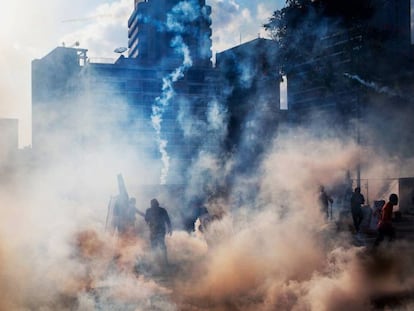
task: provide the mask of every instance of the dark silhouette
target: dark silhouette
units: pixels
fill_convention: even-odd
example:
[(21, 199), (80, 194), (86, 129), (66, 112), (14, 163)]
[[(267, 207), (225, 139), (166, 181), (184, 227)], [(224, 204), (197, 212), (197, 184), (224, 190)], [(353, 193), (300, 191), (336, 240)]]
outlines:
[(362, 223), (363, 215), (361, 207), (365, 202), (365, 198), (364, 197), (361, 193), (361, 191), (360, 187), (356, 187), (353, 194), (352, 195), (350, 205), (351, 203), (351, 210), (353, 221), (354, 227), (357, 233), (358, 232), (359, 232), (361, 221)]
[(356, 187), (353, 194), (352, 193), (351, 202), (351, 207), (352, 219), (354, 223), (354, 227), (356, 232), (359, 232), (359, 228), (361, 224), (363, 216), (361, 205), (366, 203), (365, 202), (365, 198), (361, 193), (361, 189), (360, 187)]
[[(150, 208), (146, 210), (145, 216), (145, 220), (149, 226), (150, 232), (150, 238), (151, 248), (155, 251), (161, 251), (163, 256), (164, 263), (167, 264), (167, 252), (165, 242), (165, 236), (166, 232), (168, 232), (171, 236), (172, 232), (171, 222), (168, 214), (166, 210), (159, 205), (158, 199), (152, 199)], [(167, 231), (166, 230), (167, 226)]]
[(324, 186), (320, 186), (320, 193), (318, 199), (321, 211), (324, 213), (327, 219), (329, 218), (329, 203), (331, 204), (333, 203), (333, 199), (325, 192)]
[(136, 214), (143, 216), (145, 215), (136, 208), (136, 199), (133, 197), (129, 197), (122, 174), (117, 175), (119, 194), (111, 199), (108, 206), (108, 211), (106, 223), (106, 229), (110, 223), (111, 224), (113, 233), (117, 231), (119, 235), (126, 237), (136, 235), (136, 225), (135, 227)]
[(398, 204), (398, 196), (394, 193), (390, 195), (389, 200), (382, 208), (380, 218), (378, 225), (378, 234), (374, 244), (375, 248), (377, 246), (384, 240), (385, 236), (389, 236), (389, 241), (393, 240), (395, 236), (395, 230), (392, 224), (393, 207)]

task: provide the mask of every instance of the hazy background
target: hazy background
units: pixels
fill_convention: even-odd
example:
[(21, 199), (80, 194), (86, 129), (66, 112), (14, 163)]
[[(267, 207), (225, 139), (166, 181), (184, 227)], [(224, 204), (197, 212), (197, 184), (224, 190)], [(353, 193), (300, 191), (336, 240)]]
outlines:
[[(328, 184), (328, 189), (342, 183), (347, 169), (355, 170), (360, 154), (371, 150), (362, 150), (352, 141), (341, 135), (314, 135), (311, 128), (301, 128), (280, 135), (272, 142), (257, 170), (249, 176), (234, 176), (238, 181), (228, 193), (206, 203), (209, 212), (222, 214), (222, 218), (212, 224), (204, 235), (199, 232), (190, 234), (179, 229), (181, 202), (167, 197), (157, 197), (169, 212), (175, 229), (173, 235), (166, 239), (171, 267), (169, 278), (154, 274), (149, 248), (147, 227), (141, 217), (136, 218), (140, 233), (130, 240), (111, 235), (104, 229), (109, 195), (117, 193), (115, 174), (122, 169), (130, 195), (137, 197), (137, 206), (142, 210), (148, 207), (149, 200), (144, 201), (145, 194), (138, 192), (140, 179), (151, 180), (149, 173), (157, 165), (123, 149), (122, 158), (114, 147), (124, 147), (121, 143), (114, 145), (111, 140), (74, 153), (61, 153), (54, 161), (41, 164), (28, 176), (22, 176), (2, 185), (0, 196), (3, 207), (0, 211), (0, 310), (76, 310), (80, 311), (107, 310), (347, 310), (370, 310), (371, 299), (385, 295), (399, 295), (410, 290), (414, 284), (414, 270), (411, 263), (412, 246), (397, 241), (393, 247), (386, 246), (373, 257), (365, 249), (353, 246), (350, 232), (337, 232), (333, 223), (326, 222), (317, 204), (319, 183)], [(215, 153), (201, 152), (192, 168), (193, 178), (184, 188), (186, 193), (197, 193), (199, 184), (226, 180), (231, 172), (232, 160), (223, 161)], [(376, 155), (365, 164), (367, 171), (381, 166), (384, 175), (392, 171), (396, 163)], [(409, 310), (412, 305), (403, 303), (398, 310)]]

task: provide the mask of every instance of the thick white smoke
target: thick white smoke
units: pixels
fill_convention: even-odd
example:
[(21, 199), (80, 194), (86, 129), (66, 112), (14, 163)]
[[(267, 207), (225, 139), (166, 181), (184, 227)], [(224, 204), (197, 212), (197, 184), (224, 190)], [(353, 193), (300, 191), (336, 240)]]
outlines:
[[(325, 221), (317, 205), (316, 192), (320, 183), (332, 186), (341, 182), (346, 168), (353, 168), (358, 163), (359, 149), (354, 143), (338, 139), (318, 139), (302, 132), (296, 132), (294, 136), (280, 137), (262, 166), (262, 173), (258, 178), (260, 186), (253, 200), (242, 206), (223, 203), (222, 208), (228, 212), (220, 221), (214, 222), (204, 236), (209, 247), (204, 257), (197, 265), (196, 270), (192, 265), (191, 274), (178, 276), (179, 291), (187, 301), (193, 302), (194, 310), (224, 310), (229, 309), (250, 310), (347, 310), (350, 306), (358, 311), (373, 308), (374, 297), (396, 292), (404, 292), (407, 286), (412, 286), (412, 269), (405, 259), (400, 260), (401, 265), (397, 264), (394, 254), (399, 249), (407, 250), (404, 245), (397, 245), (388, 253), (376, 256), (366, 255), (365, 250), (352, 247), (349, 235), (337, 232), (334, 225)], [(408, 273), (401, 279), (395, 280), (388, 269), (395, 269)], [(171, 238), (169, 245), (172, 253), (182, 250)], [(381, 166), (382, 160), (377, 159), (371, 162), (372, 167)], [(376, 261), (386, 261), (389, 267), (382, 269), (382, 264)], [(251, 191), (242, 187), (238, 191)], [(373, 275), (371, 269), (379, 269)], [(412, 255), (407, 252), (407, 258)]]
[[(413, 306), (411, 297), (414, 280), (412, 262), (412, 244), (399, 242), (374, 254), (353, 246), (349, 232), (337, 232), (333, 223), (325, 220), (318, 207), (316, 196), (319, 185), (323, 184), (329, 189), (341, 183), (347, 170), (354, 170), (362, 158), (369, 159), (362, 162), (365, 172), (378, 172), (379, 168), (386, 174), (399, 165), (367, 148), (363, 150), (350, 139), (345, 139), (333, 134), (326, 136), (308, 128), (280, 134), (266, 149), (260, 163), (254, 166), (250, 175), (237, 175), (233, 169), (234, 155), (222, 154), (221, 147), (226, 136), (227, 112), (218, 101), (209, 103), (206, 123), (189, 119), (183, 110), (180, 122), (186, 136), (204, 140), (189, 170), (188, 182), (183, 192), (193, 197), (206, 189), (217, 197), (207, 204), (208, 211), (217, 217), (204, 232), (189, 233), (177, 230), (166, 239), (170, 266), (166, 273), (160, 274), (150, 252), (147, 226), (139, 215), (135, 221), (139, 229), (137, 235), (128, 237), (114, 236), (104, 230), (109, 196), (117, 193), (115, 177), (119, 172), (123, 173), (130, 195), (137, 197), (137, 207), (142, 210), (149, 204), (141, 199), (140, 184), (158, 181), (159, 162), (144, 157), (145, 153), (123, 139), (128, 135), (117, 121), (126, 117), (118, 108), (124, 106), (115, 99), (118, 114), (110, 109), (104, 116), (102, 107), (80, 100), (69, 114), (64, 113), (64, 123), (46, 133), (48, 157), (46, 161), (36, 163), (35, 169), (23, 170), (3, 179), (0, 191), (0, 310), (293, 310), (370, 310), (386, 296), (401, 297), (399, 307), (383, 302), (392, 309), (410, 310)], [(170, 213), (174, 225), (179, 221), (174, 212), (185, 206), (159, 199)], [(182, 74), (179, 69), (168, 78), (169, 83)], [(166, 82), (166, 100), (171, 100), (167, 91), (173, 91)], [(160, 119), (161, 123), (163, 107), (159, 101)], [(215, 193), (218, 187), (228, 191)], [(240, 161), (246, 167), (252, 163)], [(233, 186), (226, 188), (231, 178)]]
[[(354, 310), (368, 310), (382, 297), (392, 294), (400, 295), (412, 288), (414, 280), (409, 246), (398, 242), (387, 251), (382, 250), (375, 256), (367, 254), (364, 249), (352, 247), (349, 234), (337, 232), (333, 223), (326, 222), (317, 205), (316, 192), (320, 183), (329, 187), (341, 182), (345, 170), (355, 168), (361, 151), (352, 141), (328, 138), (316, 138), (305, 131), (296, 131), (287, 135), (280, 135), (270, 148), (255, 177), (256, 184), (239, 182), (234, 189), (208, 207), (211, 212), (222, 211), (221, 218), (211, 223), (206, 232), (191, 233), (176, 231), (166, 240), (170, 267), (167, 274), (157, 274), (149, 250), (147, 229), (142, 219), (137, 218), (140, 234), (128, 238), (114, 237), (104, 232), (106, 209), (105, 194), (117, 192), (107, 172), (95, 170), (88, 183), (77, 184), (74, 172), (54, 164), (15, 184), (3, 186), (1, 196), (4, 207), (1, 212), (1, 276), (2, 300), (1, 310), (93, 310), (99, 308), (103, 310), (229, 310), (345, 310), (351, 306)], [(248, 200), (237, 201), (235, 195), (254, 191)], [(377, 157), (368, 164), (374, 168), (382, 165), (384, 160)], [(225, 175), (221, 170), (209, 170), (210, 174)], [(173, 207), (166, 202), (161, 202), (171, 213)]]
[(174, 91), (173, 84), (183, 77), (186, 70), (191, 67), (192, 63), (188, 47), (183, 43), (182, 37), (178, 36), (172, 42), (172, 46), (177, 48), (184, 57), (183, 63), (170, 74), (166, 77), (163, 78), (162, 92), (161, 96), (156, 98), (156, 103), (153, 105), (151, 118), (152, 124), (156, 132), (159, 149), (163, 166), (161, 173), (160, 180), (161, 185), (165, 184), (167, 179), (170, 163), (170, 158), (167, 151), (167, 147), (168, 141), (162, 137), (162, 126), (163, 114), (170, 103), (174, 96)]
[(162, 127), (163, 115), (166, 109), (170, 104), (174, 96), (174, 91), (173, 84), (183, 77), (185, 73), (193, 64), (188, 46), (184, 42), (182, 35), (186, 30), (186, 23), (194, 21), (201, 13), (200, 7), (193, 1), (183, 1), (174, 6), (167, 16), (165, 31), (171, 31), (175, 33), (175, 35), (170, 44), (173, 47), (177, 54), (182, 56), (183, 60), (182, 64), (166, 77), (163, 78), (162, 92), (161, 96), (157, 97), (155, 103), (152, 108), (152, 114), (151, 118), (153, 126), (156, 132), (159, 149), (163, 166), (160, 178), (160, 184), (163, 185), (166, 183), (170, 164), (170, 158), (167, 151), (168, 140), (162, 137)]

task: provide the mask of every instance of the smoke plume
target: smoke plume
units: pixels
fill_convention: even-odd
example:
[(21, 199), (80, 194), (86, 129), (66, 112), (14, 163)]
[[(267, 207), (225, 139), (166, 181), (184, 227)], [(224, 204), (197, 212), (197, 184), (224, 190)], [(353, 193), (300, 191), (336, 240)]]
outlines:
[[(188, 172), (186, 184), (169, 196), (146, 190), (143, 184), (158, 184), (159, 171), (167, 179), (169, 161), (162, 135), (162, 116), (174, 95), (173, 85), (192, 64), (188, 51), (179, 33), (173, 42), (183, 57), (183, 64), (164, 79), (163, 92), (154, 105), (152, 119), (164, 161), (161, 169), (158, 159), (149, 158), (145, 148), (152, 149), (154, 142), (137, 131), (126, 131), (123, 122), (132, 113), (120, 98), (95, 98), (90, 94), (84, 94), (75, 100), (56, 102), (66, 109), (42, 111), (40, 123), (45, 125), (42, 140), (45, 153), (24, 163), (14, 175), (2, 176), (0, 194), (0, 310), (243, 310), (374, 310), (380, 308), (410, 310), (413, 306), (414, 269), (412, 265), (412, 242), (397, 241), (392, 245), (383, 244), (375, 254), (365, 247), (353, 246), (351, 232), (337, 230), (335, 222), (326, 220), (317, 203), (318, 188), (323, 184), (337, 201), (339, 195), (332, 190), (342, 187), (347, 172), (361, 165), (367, 173), (380, 171), (385, 176), (401, 164), (399, 159), (390, 159), (370, 146), (362, 147), (352, 139), (317, 122), (311, 127), (282, 131), (262, 146), (262, 155), (255, 164), (247, 154), (248, 137), (241, 137), (247, 148), (227, 151), (223, 147), (227, 135), (228, 113), (221, 102), (212, 100), (207, 107), (206, 120), (193, 119), (184, 102), (180, 104), (179, 122), (187, 139), (200, 141), (192, 162), (187, 164)], [(169, 265), (165, 270), (151, 251), (148, 228), (140, 215), (135, 220), (137, 231), (132, 235), (114, 235), (107, 227), (108, 200), (117, 192), (115, 176), (122, 172), (130, 195), (137, 198), (137, 208), (143, 211), (149, 204), (148, 196), (154, 195), (169, 212), (175, 231), (166, 238)], [(211, 217), (207, 227), (198, 226), (191, 232), (180, 230), (180, 216), (190, 199), (202, 197), (200, 207), (206, 207)], [(249, 116), (256, 128), (262, 128), (261, 111)], [(189, 9), (187, 18), (193, 18), (192, 10), (182, 3), (177, 9)], [(249, 166), (248, 173), (237, 171)], [(131, 139), (143, 143), (130, 145)]]
[[(93, 187), (82, 189), (85, 184), (77, 185), (77, 179), (70, 176), (70, 172), (56, 165), (18, 183), (4, 187), (1, 194), (2, 202), (10, 208), (1, 210), (1, 266), (2, 310), (96, 310), (300, 310), (365, 310), (388, 304), (392, 308), (396, 306), (384, 299), (390, 296), (400, 297), (400, 308), (409, 310), (410, 289), (414, 284), (410, 245), (399, 242), (374, 254), (353, 246), (348, 232), (338, 232), (333, 223), (326, 221), (319, 209), (316, 198), (318, 186), (322, 183), (329, 189), (341, 183), (346, 169), (356, 167), (361, 150), (354, 142), (337, 138), (316, 138), (307, 131), (301, 130), (277, 137), (261, 164), (257, 174), (254, 194), (238, 199), (238, 193), (252, 192), (250, 183), (236, 183), (238, 187), (219, 200), (209, 202), (207, 207), (213, 215), (220, 209), (221, 215), (203, 232), (188, 233), (178, 230), (166, 239), (170, 266), (168, 272), (160, 273), (150, 251), (146, 226), (141, 218), (137, 219), (139, 234), (130, 237), (114, 236), (104, 230), (106, 207), (101, 194), (114, 192), (109, 182), (91, 178), (96, 184), (96, 191), (90, 191)], [(380, 166), (384, 161), (378, 157), (368, 164), (374, 167)], [(68, 178), (64, 185), (57, 186), (56, 181), (61, 179), (61, 172)], [(220, 170), (210, 170), (210, 174), (221, 176), (226, 175)], [(178, 207), (161, 202), (170, 212)]]
[(162, 92), (161, 96), (157, 97), (155, 103), (152, 108), (152, 114), (151, 118), (154, 129), (155, 129), (163, 166), (161, 173), (160, 180), (161, 185), (165, 184), (167, 179), (170, 163), (170, 158), (167, 151), (167, 147), (168, 141), (164, 138), (162, 138), (162, 121), (165, 110), (169, 105), (174, 96), (174, 91), (173, 84), (183, 77), (185, 72), (192, 66), (192, 61), (189, 49), (183, 39), (182, 34), (186, 32), (186, 23), (193, 21), (201, 14), (200, 7), (193, 1), (189, 2), (180, 2), (172, 8), (171, 12), (167, 14), (166, 31), (171, 31), (175, 33), (175, 35), (170, 44), (173, 47), (177, 54), (183, 57), (182, 64), (178, 67), (166, 77), (163, 78)]

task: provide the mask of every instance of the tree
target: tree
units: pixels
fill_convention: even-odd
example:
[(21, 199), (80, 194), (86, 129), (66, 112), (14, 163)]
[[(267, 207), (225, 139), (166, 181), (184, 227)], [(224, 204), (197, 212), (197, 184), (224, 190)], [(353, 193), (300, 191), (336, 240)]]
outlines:
[(264, 24), (264, 28), (268, 31), (273, 39), (279, 43), (280, 49), (280, 60), (284, 65), (286, 70), (292, 62), (301, 63), (318, 56), (321, 52), (319, 47), (321, 39), (331, 34), (341, 31), (350, 31), (369, 18), (373, 12), (373, 7), (370, 0), (286, 0), (286, 7), (274, 12), (268, 23)]

